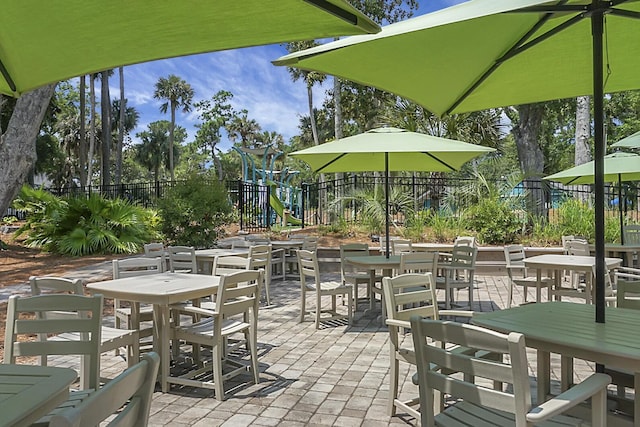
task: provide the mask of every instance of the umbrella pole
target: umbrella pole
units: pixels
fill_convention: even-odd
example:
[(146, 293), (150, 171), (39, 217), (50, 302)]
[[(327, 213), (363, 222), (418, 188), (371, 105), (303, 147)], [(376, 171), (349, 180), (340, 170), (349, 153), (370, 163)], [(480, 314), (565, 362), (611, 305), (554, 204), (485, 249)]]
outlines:
[[(621, 244), (624, 245), (624, 234), (623, 232), (624, 224), (623, 220), (624, 218), (623, 214), (622, 189), (621, 175), (619, 172), (618, 177), (618, 188), (619, 194), (618, 199), (620, 227), (620, 231), (621, 235), (620, 237), (621, 241)], [(625, 200), (626, 202), (626, 198), (625, 196)]]
[(389, 234), (390, 230), (389, 217), (389, 171), (388, 156), (388, 152), (385, 152), (385, 216), (386, 222), (385, 220), (386, 246), (386, 250), (385, 254), (387, 259), (389, 258), (390, 242)]
[[(594, 162), (595, 186), (595, 257), (596, 271), (595, 284), (596, 322), (601, 323), (605, 322), (604, 290), (605, 276), (604, 248), (605, 244), (604, 239), (604, 208), (605, 204), (604, 189), (604, 164), (605, 142), (604, 138), (603, 83), (603, 33), (604, 21), (603, 6), (601, 0), (593, 0), (594, 11), (591, 16), (593, 52), (593, 84), (595, 157)], [(598, 366), (598, 371), (602, 371), (602, 366)]]

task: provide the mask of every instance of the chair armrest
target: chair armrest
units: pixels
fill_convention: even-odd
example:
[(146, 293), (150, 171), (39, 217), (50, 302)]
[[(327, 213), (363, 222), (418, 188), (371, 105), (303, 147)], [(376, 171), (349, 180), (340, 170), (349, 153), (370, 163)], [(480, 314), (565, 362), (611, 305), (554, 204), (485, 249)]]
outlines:
[(410, 322), (393, 319), (386, 319), (385, 321), (386, 325), (400, 327), (409, 329), (412, 327), (411, 326)]
[(182, 312), (188, 314), (197, 314), (206, 316), (211, 317), (217, 316), (219, 313), (216, 311), (199, 307), (188, 305), (189, 306), (180, 307), (176, 307)]
[(439, 317), (440, 316), (449, 316), (462, 317), (466, 317), (470, 318), (473, 317), (474, 313), (473, 311), (465, 310), (438, 310)]
[[(611, 377), (605, 374), (597, 373), (592, 375), (580, 383), (557, 396), (533, 408), (526, 416), (528, 422), (538, 423), (557, 415), (583, 402), (589, 398), (600, 393), (606, 393), (606, 388), (611, 382)], [(606, 412), (606, 399), (602, 399), (602, 403), (592, 402), (604, 406), (600, 408), (592, 408), (592, 411), (599, 411)]]

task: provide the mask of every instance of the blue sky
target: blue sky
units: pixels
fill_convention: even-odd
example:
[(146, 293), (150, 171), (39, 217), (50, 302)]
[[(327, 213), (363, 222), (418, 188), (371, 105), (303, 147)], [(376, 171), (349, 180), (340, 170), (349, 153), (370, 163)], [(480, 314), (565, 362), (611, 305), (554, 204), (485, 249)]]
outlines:
[[(159, 78), (174, 74), (182, 78), (192, 86), (195, 93), (194, 102), (204, 99), (209, 99), (220, 90), (226, 90), (234, 94), (232, 104), (236, 110), (246, 109), (250, 119), (254, 119), (261, 125), (263, 130), (280, 132), (288, 143), (290, 138), (298, 133), (299, 118), (308, 113), (306, 90), (305, 84), (301, 81), (293, 82), (286, 67), (272, 66), (271, 61), (287, 53), (285, 47), (278, 45), (265, 46), (225, 51), (157, 61), (124, 67), (125, 93), (130, 106), (134, 106), (140, 114), (139, 126), (130, 134), (136, 143), (135, 134), (146, 129), (149, 123), (159, 120), (169, 120), (169, 113), (164, 114), (160, 112), (161, 101), (153, 98), (155, 84)], [(195, 124), (199, 122), (197, 115), (193, 110), (189, 113), (178, 112), (176, 122), (187, 129), (188, 133), (187, 141), (193, 141), (196, 131)], [(460, 0), (422, 0), (417, 16), (461, 2)], [(324, 86), (317, 87), (314, 92), (316, 106), (320, 106), (331, 81), (330, 78)], [(110, 94), (112, 98), (119, 98), (119, 81), (117, 71), (110, 80)], [(225, 151), (232, 145), (229, 141), (223, 141), (219, 147)]]

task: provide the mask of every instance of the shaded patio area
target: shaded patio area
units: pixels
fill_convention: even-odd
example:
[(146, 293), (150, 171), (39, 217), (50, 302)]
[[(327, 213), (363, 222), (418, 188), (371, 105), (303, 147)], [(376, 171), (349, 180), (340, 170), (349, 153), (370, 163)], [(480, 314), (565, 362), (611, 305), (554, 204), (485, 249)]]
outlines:
[[(362, 311), (358, 311), (353, 325), (341, 324), (326, 325), (318, 331), (309, 317), (305, 323), (299, 324), (299, 282), (295, 280), (272, 281), (271, 292), (274, 305), (268, 308), (262, 307), (259, 315), (258, 344), (261, 383), (257, 385), (252, 384), (250, 373), (242, 375), (225, 383), (227, 401), (217, 402), (212, 391), (198, 388), (172, 386), (170, 393), (155, 392), (151, 412), (150, 425), (229, 426), (260, 425), (306, 426), (313, 425), (360, 426), (366, 421), (366, 426), (417, 425), (414, 418), (402, 414), (392, 417), (387, 416), (387, 401), (389, 384), (389, 334), (378, 318), (380, 311), (364, 315)], [(474, 303), (476, 311), (491, 311), (505, 308), (509, 288), (507, 276), (476, 276)], [(102, 375), (116, 375), (126, 368), (126, 363), (121, 358), (109, 353), (102, 356)], [(417, 395), (417, 387), (410, 382), (415, 369), (401, 363), (401, 397)], [(578, 382), (593, 372), (593, 365), (576, 360), (575, 372)], [(49, 363), (58, 366), (75, 366), (78, 361), (58, 358)], [(553, 380), (559, 381), (559, 357), (552, 358)], [(523, 302), (522, 287), (514, 289), (514, 305)], [(535, 376), (535, 352), (530, 351), (530, 375)], [(528, 301), (535, 301), (535, 289), (529, 288)], [(326, 278), (339, 279), (339, 275), (327, 274)], [(459, 296), (466, 299), (466, 291), (461, 291)], [(180, 359), (172, 369), (180, 369)], [(364, 309), (366, 304), (360, 303), (360, 310)]]

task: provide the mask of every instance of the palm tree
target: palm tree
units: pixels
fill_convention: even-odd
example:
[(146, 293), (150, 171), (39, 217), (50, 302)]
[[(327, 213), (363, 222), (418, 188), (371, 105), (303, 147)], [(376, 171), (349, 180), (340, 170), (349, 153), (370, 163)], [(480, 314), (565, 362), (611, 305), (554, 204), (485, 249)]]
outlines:
[(121, 183), (122, 167), (122, 156), (124, 136), (124, 125), (125, 120), (124, 118), (126, 107), (124, 88), (124, 67), (120, 66), (119, 69), (120, 97), (119, 105), (125, 106), (125, 108), (120, 108), (119, 115), (112, 115), (115, 118), (114, 122), (118, 121), (118, 133), (116, 149), (116, 160), (115, 183), (118, 187)]
[[(288, 68), (293, 81), (303, 80), (305, 82), (307, 89), (308, 105), (311, 122), (311, 126), (314, 144), (315, 145), (319, 145), (320, 141), (319, 142), (316, 120), (313, 107), (313, 93), (312, 89), (315, 84), (321, 83), (326, 79), (326, 75), (316, 72), (303, 70), (295, 68)], [(316, 42), (312, 40), (310, 41), (303, 41), (287, 43), (286, 48), (290, 53), (320, 45)]]
[(127, 100), (125, 99), (123, 104), (126, 108), (122, 109), (120, 108), (121, 102), (120, 100), (113, 100), (112, 105), (112, 116), (114, 119), (112, 123), (112, 133), (118, 135), (116, 150), (116, 171), (115, 182), (117, 186), (120, 183), (122, 174), (122, 155), (125, 135), (127, 135), (137, 126), (140, 115), (138, 111), (133, 107), (127, 107)]
[(175, 113), (177, 108), (182, 107), (182, 112), (189, 112), (191, 108), (191, 103), (194, 96), (194, 90), (186, 81), (173, 74), (166, 78), (161, 77), (156, 84), (155, 89), (154, 98), (167, 101), (159, 107), (161, 112), (165, 114), (170, 107), (171, 117), (169, 135), (169, 165), (171, 180), (174, 181), (174, 159), (173, 152), (175, 124)]
[(260, 132), (261, 128), (255, 119), (248, 119), (248, 111), (244, 108), (240, 113), (231, 119), (226, 126), (229, 137), (233, 142), (239, 142), (244, 149), (250, 146), (250, 141), (255, 140), (256, 135)]

